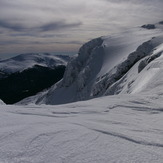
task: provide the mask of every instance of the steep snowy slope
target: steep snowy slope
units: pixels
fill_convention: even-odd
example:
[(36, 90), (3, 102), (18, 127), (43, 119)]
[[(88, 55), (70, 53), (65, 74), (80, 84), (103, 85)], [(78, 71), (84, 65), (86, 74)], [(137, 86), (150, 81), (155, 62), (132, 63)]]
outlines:
[(157, 94), (161, 94), (162, 90), (162, 87), (158, 87), (163, 84), (163, 76), (162, 72), (163, 62), (163, 36), (162, 36), (152, 39), (150, 43), (156, 48), (153, 48), (151, 52), (149, 53), (150, 55), (145, 57), (137, 62), (123, 77), (115, 83), (106, 91), (106, 95), (115, 94), (122, 94), (126, 93), (135, 94), (135, 93), (142, 94), (150, 94), (151, 92)]
[[(81, 100), (86, 100), (92, 98), (101, 96), (107, 94), (114, 94), (126, 91), (121, 91), (121, 88), (118, 89), (112, 86), (120, 80), (124, 78), (125, 74), (139, 61), (144, 58), (149, 56), (156, 55), (156, 56), (160, 54), (154, 54), (154, 50), (159, 48), (163, 42), (162, 41), (163, 25), (159, 23), (156, 24), (154, 29), (143, 28), (139, 27), (122, 32), (111, 36), (103, 37), (98, 38), (90, 41), (82, 46), (79, 51), (78, 56), (69, 62), (64, 75), (63, 80), (50, 89), (48, 93), (38, 99), (36, 103), (41, 104), (41, 103), (50, 104), (61, 104)], [(127, 84), (123, 81), (120, 85), (123, 83), (124, 85)], [(137, 68), (141, 69), (141, 65)], [(129, 90), (125, 92), (130, 92)]]

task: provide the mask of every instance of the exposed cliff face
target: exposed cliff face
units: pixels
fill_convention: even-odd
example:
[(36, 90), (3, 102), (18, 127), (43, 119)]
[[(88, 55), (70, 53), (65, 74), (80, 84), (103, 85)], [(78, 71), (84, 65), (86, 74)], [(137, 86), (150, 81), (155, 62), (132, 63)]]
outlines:
[[(102, 61), (104, 53), (104, 48), (102, 44), (103, 43), (103, 39), (101, 38), (97, 38), (85, 44), (80, 48), (78, 56), (71, 60), (68, 64), (62, 81), (56, 85), (49, 91), (47, 95), (43, 98), (47, 104), (55, 104), (71, 102), (78, 100), (82, 100), (86, 99), (90, 97), (91, 89), (92, 84), (96, 77), (102, 66)], [(42, 98), (37, 100), (37, 104), (38, 103), (42, 102)]]
[[(67, 87), (71, 85), (76, 79), (82, 79), (77, 81), (77, 85), (79, 86), (79, 90), (83, 88), (86, 83), (87, 79), (88, 81), (90, 77), (95, 69), (98, 65), (94, 65), (94, 59), (96, 62), (98, 58), (99, 59), (102, 58), (103, 50), (102, 44), (103, 42), (102, 38), (98, 38), (93, 40), (83, 45), (80, 49), (77, 57), (68, 63), (67, 67), (63, 80), (62, 85), (63, 87)], [(83, 77), (85, 78), (82, 78)]]

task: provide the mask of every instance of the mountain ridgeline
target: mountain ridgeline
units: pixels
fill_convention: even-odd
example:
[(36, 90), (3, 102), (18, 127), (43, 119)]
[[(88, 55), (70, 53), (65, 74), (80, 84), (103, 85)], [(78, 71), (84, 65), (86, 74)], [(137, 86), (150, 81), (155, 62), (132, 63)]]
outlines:
[[(92, 40), (84, 44), (79, 50), (78, 55), (74, 56), (68, 63), (65, 70), (63, 77), (60, 81), (53, 85), (46, 91), (41, 92), (35, 96), (28, 98), (26, 98), (17, 104), (27, 104), (31, 103), (40, 104), (50, 104), (52, 105), (69, 103), (79, 101), (86, 100), (99, 97), (108, 95), (127, 94), (148, 94), (152, 90), (157, 90), (157, 85), (163, 82), (161, 78), (155, 81), (155, 75), (162, 73), (161, 68), (162, 59), (163, 51), (163, 25), (162, 21), (155, 24), (149, 24), (134, 28), (129, 29), (120, 33), (107, 36), (100, 37)], [(41, 90), (33, 85), (31, 92), (36, 89), (38, 90), (32, 93), (33, 94)], [(43, 77), (49, 80), (48, 75)], [(30, 89), (22, 89), (26, 92)], [(48, 86), (52, 84), (48, 82)], [(155, 92), (160, 92), (160, 89)], [(37, 68), (36, 69), (33, 71), (37, 71)]]
[(84, 100), (102, 96), (109, 95), (133, 93), (143, 93), (149, 91), (148, 86), (152, 87), (150, 83), (154, 76), (148, 75), (144, 81), (142, 75), (147, 74), (151, 71), (153, 72), (152, 68), (147, 69), (145, 68), (151, 65), (158, 60), (161, 60), (163, 49), (163, 36), (162, 34), (163, 30), (163, 26), (161, 22), (156, 24), (152, 25), (151, 24), (127, 30), (118, 34), (97, 38), (90, 41), (82, 46), (79, 51), (78, 56), (69, 62), (66, 68), (66, 70), (62, 81), (51, 87), (47, 93), (42, 95), (36, 100), (36, 104), (61, 104)]

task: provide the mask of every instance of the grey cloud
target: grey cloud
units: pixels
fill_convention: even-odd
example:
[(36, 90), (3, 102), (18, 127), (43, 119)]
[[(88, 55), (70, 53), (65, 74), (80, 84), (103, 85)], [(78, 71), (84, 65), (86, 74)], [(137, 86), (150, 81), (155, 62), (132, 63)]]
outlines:
[(59, 35), (61, 34), (56, 35), (52, 34), (45, 34), (47, 35), (42, 35), (38, 37), (45, 38), (50, 38), (61, 37), (59, 38), (64, 37), (68, 35), (63, 36), (65, 35)]
[(83, 43), (83, 42), (75, 40), (73, 41), (50, 41), (44, 42), (38, 41), (24, 40), (9, 40), (7, 41), (0, 41), (0, 46), (7, 45), (14, 45), (12, 44), (16, 45), (25, 44), (30, 44), (34, 45), (35, 44), (40, 45), (55, 44), (71, 44), (82, 45)]
[(42, 38), (66, 38), (69, 36), (66, 34), (42, 34), (38, 33), (34, 32), (36, 33), (22, 32), (24, 33), (16, 32), (18, 33), (11, 34), (8, 36), (15, 37), (27, 37), (25, 36), (29, 37)]
[(45, 35), (40, 35), (37, 37), (46, 38), (66, 38), (70, 36), (67, 34), (43, 34)]
[(54, 22), (46, 24), (40, 27), (40, 30), (43, 31), (51, 31), (60, 29), (67, 28), (78, 27), (82, 25), (82, 23), (81, 22), (71, 23), (67, 23), (63, 21), (57, 21), (59, 22)]
[(25, 29), (25, 27), (19, 24), (9, 23), (9, 22), (4, 20), (0, 20), (0, 27), (8, 29), (15, 31), (24, 31)]
[[(163, 11), (162, 13), (163, 4), (163, 0), (89, 0), (61, 0), (39, 0), (39, 4), (37, 0), (0, 0), (0, 43), (1, 47), (6, 47), (6, 51), (10, 51), (12, 52), (19, 48), (19, 43), (21, 48), (31, 51), (29, 44), (32, 45), (33, 49), (43, 50), (48, 49), (53, 50), (53, 49), (66, 51), (68, 47), (68, 49), (75, 49), (81, 44), (86, 41), (90, 38), (94, 38), (103, 35), (107, 35), (112, 33), (116, 33), (124, 29), (129, 27), (140, 26), (144, 24), (156, 23), (162, 21)], [(14, 44), (14, 43), (18, 45), (6, 46)]]
[(37, 41), (33, 41), (31, 42), (30, 40), (30, 44), (36, 44), (40, 45), (40, 44), (44, 45), (53, 44), (63, 44), (61, 45), (65, 44), (69, 45), (68, 44), (78, 45), (82, 45), (84, 43), (80, 41), (55, 41), (45, 42)]
[(22, 42), (17, 40), (11, 40), (7, 41), (0, 41), (0, 46), (5, 45), (9, 45), (16, 44), (14, 45), (18, 44), (16, 45), (22, 44)]
[(60, 44), (71, 44), (82, 45), (83, 43), (84, 42), (78, 41), (66, 41), (68, 42), (61, 41), (63, 42), (56, 41), (58, 42), (53, 42), (51, 43)]
[[(10, 22), (4, 20), (0, 20), (0, 27), (8, 29), (13, 31), (20, 32), (31, 32), (28, 34), (31, 35), (30, 33), (33, 32), (43, 32), (52, 31), (68, 28), (78, 27), (82, 25), (82, 23), (80, 22), (68, 23), (64, 21), (58, 21), (49, 23), (34, 27), (26, 27), (25, 25), (21, 24), (10, 23)], [(25, 33), (24, 35), (26, 35)]]
[(27, 37), (25, 36), (32, 37), (36, 37), (40, 35), (32, 33), (26, 32), (21, 32), (23, 33), (18, 32), (17, 33), (11, 34), (9, 34), (9, 36), (14, 37)]

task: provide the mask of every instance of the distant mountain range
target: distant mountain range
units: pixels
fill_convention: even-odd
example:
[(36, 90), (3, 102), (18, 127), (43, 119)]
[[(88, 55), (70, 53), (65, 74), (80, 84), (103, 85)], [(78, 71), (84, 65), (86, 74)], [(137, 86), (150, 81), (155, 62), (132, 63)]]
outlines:
[(22, 54), (12, 58), (5, 60), (0, 61), (0, 97), (4, 102), (8, 104), (12, 104), (17, 102), (29, 96), (34, 95), (39, 92), (43, 90), (48, 88), (60, 80), (63, 76), (67, 63), (70, 59), (70, 56), (58, 55), (57, 56), (46, 53), (30, 53), (28, 54)]

